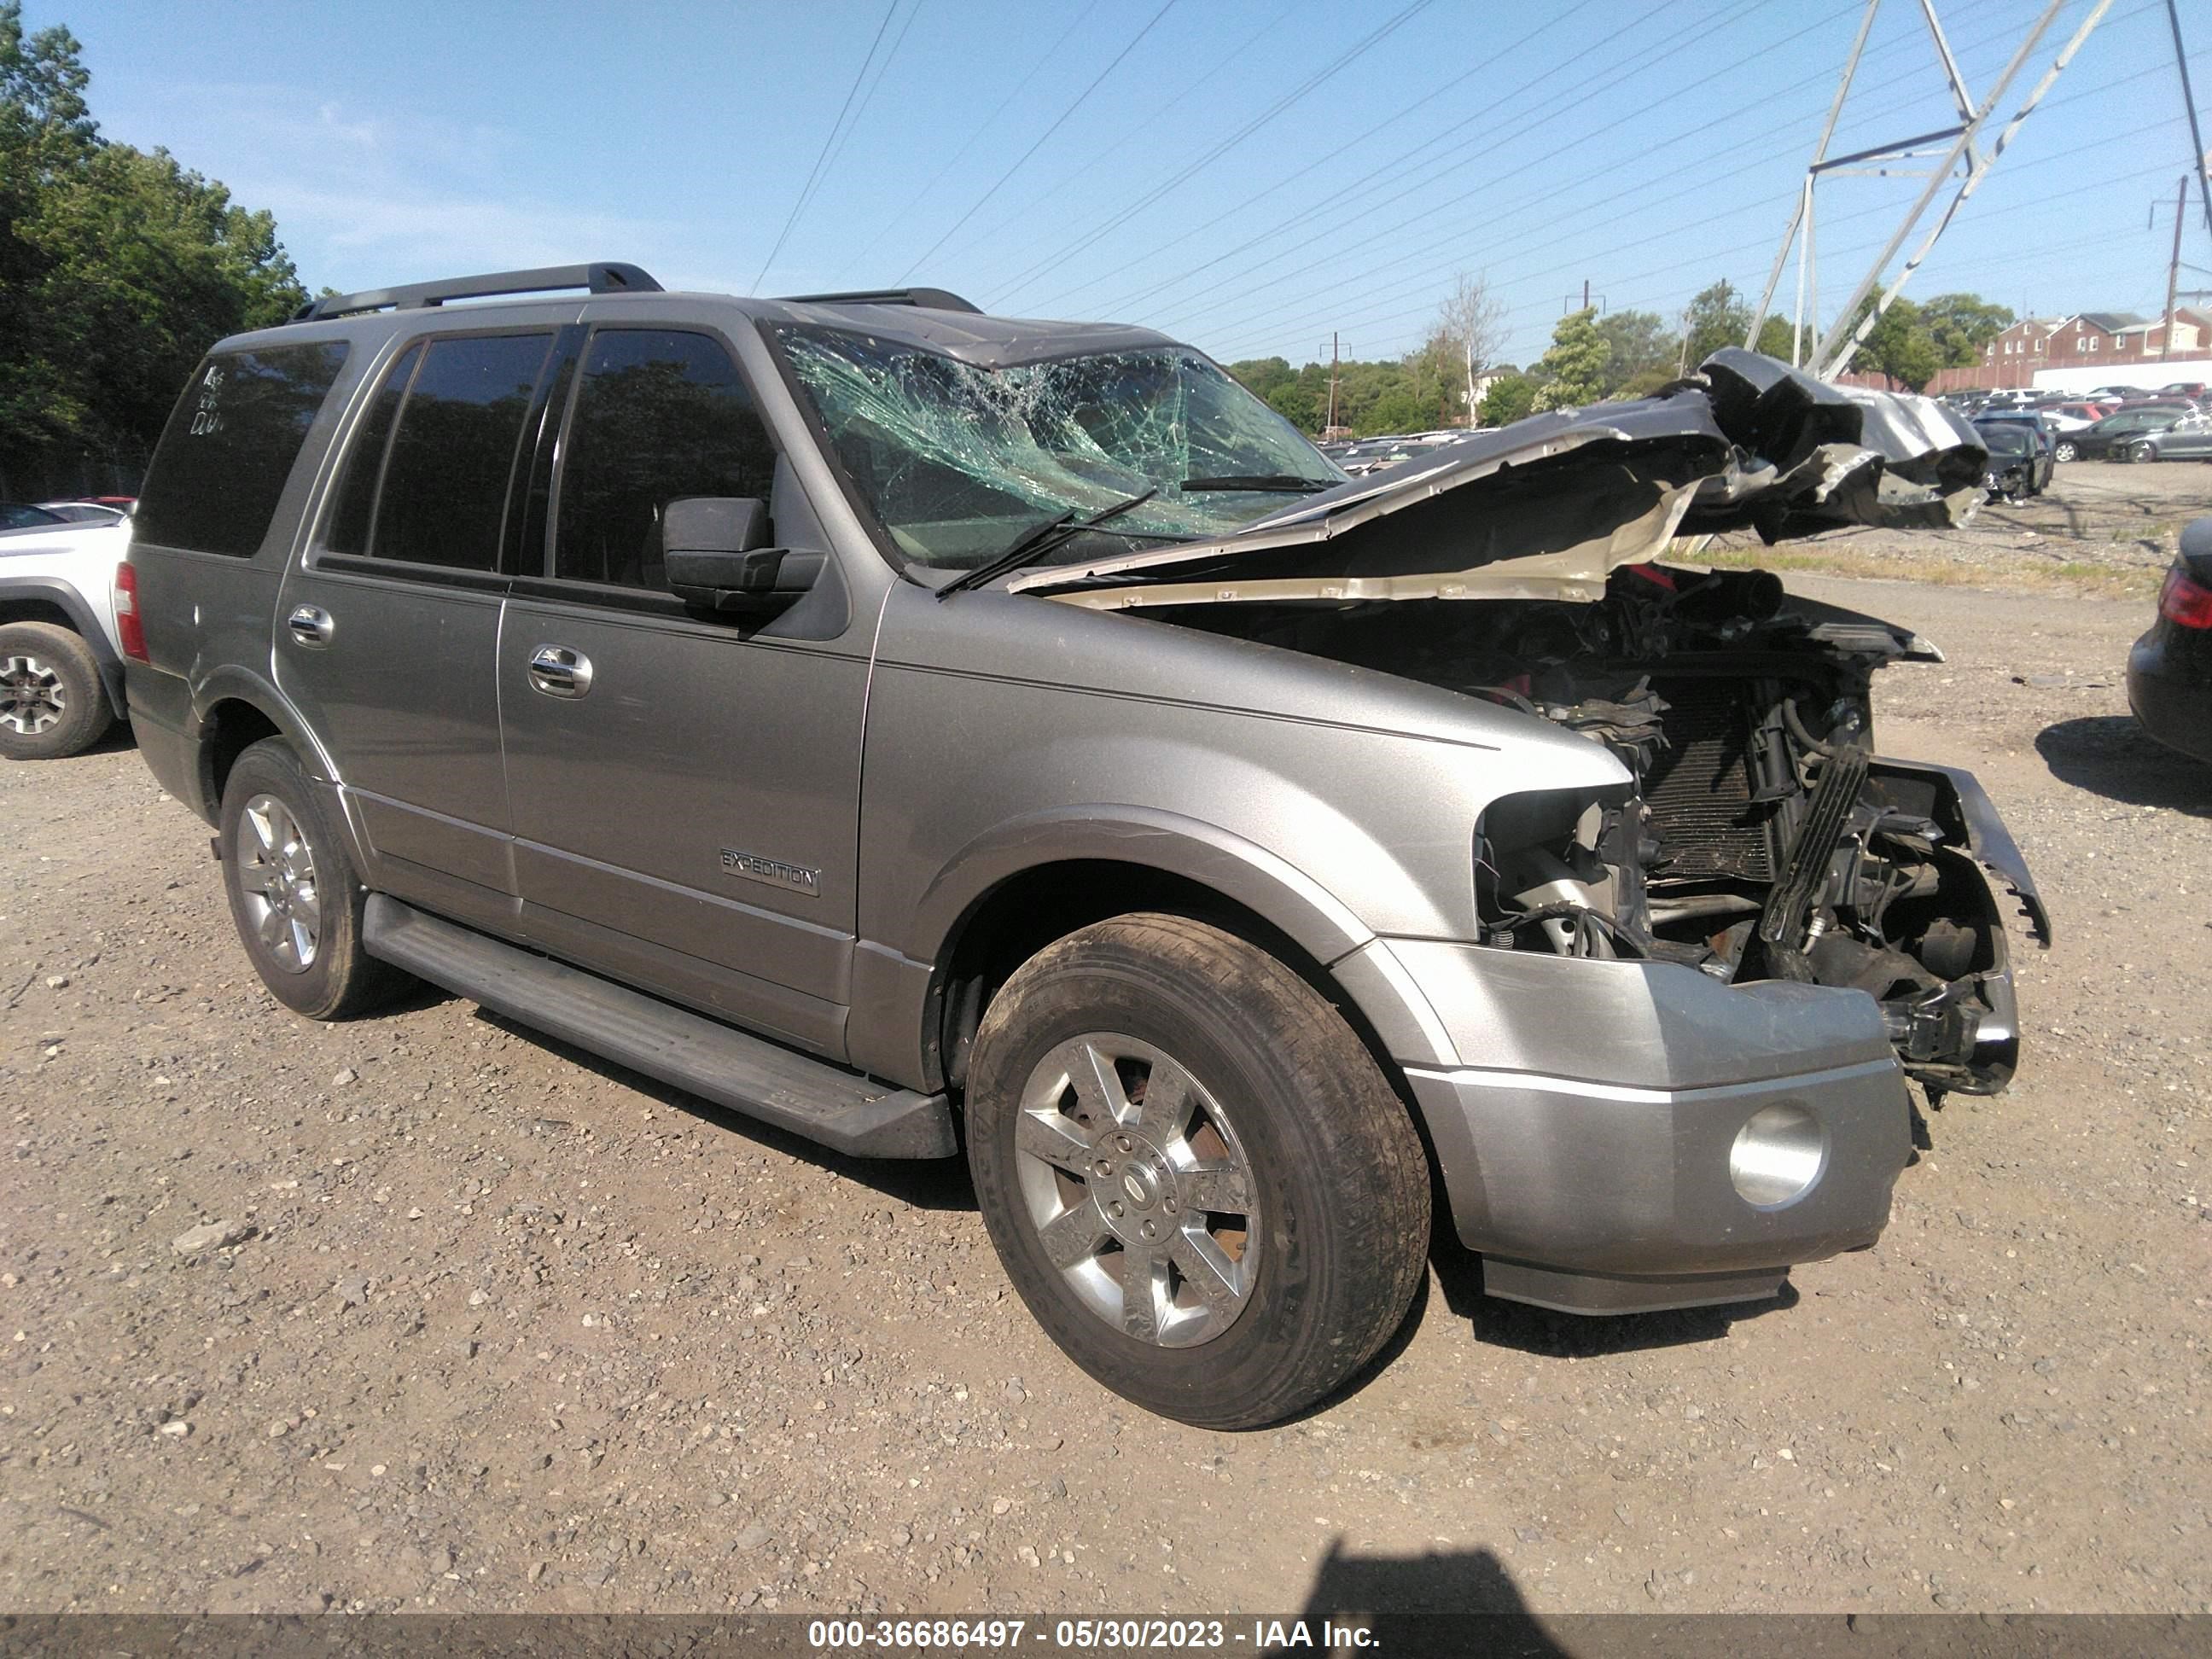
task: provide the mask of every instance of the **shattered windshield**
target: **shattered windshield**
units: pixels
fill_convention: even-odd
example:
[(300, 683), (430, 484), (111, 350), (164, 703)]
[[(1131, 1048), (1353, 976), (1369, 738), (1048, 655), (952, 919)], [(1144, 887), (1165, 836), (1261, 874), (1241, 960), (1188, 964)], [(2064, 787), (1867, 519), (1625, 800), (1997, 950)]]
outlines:
[(1342, 483), (1344, 476), (1276, 413), (1197, 353), (1173, 347), (1083, 355), (999, 368), (982, 368), (912, 344), (842, 331), (789, 327), (780, 333), (797, 379), (827, 428), (839, 458), (890, 538), (908, 558), (948, 569), (974, 568), (992, 559), (1027, 531), (1063, 513), (1085, 519), (1149, 489), (1158, 494), (1052, 550), (1051, 563), (1095, 556), (1099, 545), (1217, 538), (1307, 493)]

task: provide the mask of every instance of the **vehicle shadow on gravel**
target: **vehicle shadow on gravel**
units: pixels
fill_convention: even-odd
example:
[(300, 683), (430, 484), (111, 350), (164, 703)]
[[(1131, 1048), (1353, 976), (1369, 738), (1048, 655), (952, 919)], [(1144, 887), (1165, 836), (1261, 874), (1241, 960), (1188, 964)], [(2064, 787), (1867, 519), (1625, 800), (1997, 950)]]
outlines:
[(2063, 782), (2123, 804), (2172, 809), (2198, 817), (2212, 817), (2212, 768), (2162, 746), (2150, 738), (2132, 716), (2097, 716), (2064, 720), (2045, 727), (2036, 736), (2035, 746), (2054, 776)]
[[(977, 1207), (964, 1157), (912, 1161), (851, 1158), (769, 1124), (727, 1109), (564, 1042), (544, 1032), (478, 1007), (474, 1017), (488, 1024), (701, 1122), (834, 1173), (918, 1209), (936, 1212), (973, 1212)], [(430, 1001), (445, 1000), (443, 994), (430, 991)]]

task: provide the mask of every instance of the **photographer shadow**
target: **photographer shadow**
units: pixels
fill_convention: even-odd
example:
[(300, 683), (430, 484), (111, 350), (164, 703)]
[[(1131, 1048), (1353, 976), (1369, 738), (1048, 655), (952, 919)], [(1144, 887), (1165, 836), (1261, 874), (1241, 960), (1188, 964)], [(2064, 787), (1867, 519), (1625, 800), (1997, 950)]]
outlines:
[(1351, 1626), (1370, 1633), (1358, 1646), (1401, 1659), (1412, 1656), (1481, 1654), (1517, 1659), (1547, 1659), (1569, 1653), (1534, 1615), (1503, 1562), (1491, 1550), (1437, 1551), (1407, 1557), (1348, 1555), (1336, 1539), (1320, 1565), (1301, 1615), (1317, 1649), (1322, 1645), (1322, 1626)]

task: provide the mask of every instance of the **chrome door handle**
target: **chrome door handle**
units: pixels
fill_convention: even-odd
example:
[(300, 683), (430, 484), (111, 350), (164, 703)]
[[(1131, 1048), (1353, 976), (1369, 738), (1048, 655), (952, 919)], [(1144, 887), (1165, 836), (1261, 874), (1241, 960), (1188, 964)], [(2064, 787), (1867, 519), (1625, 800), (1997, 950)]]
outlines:
[(287, 625), (293, 637), (302, 646), (319, 648), (328, 645), (333, 633), (334, 623), (329, 613), (316, 605), (302, 605), (295, 608), (287, 618)]
[(533, 689), (551, 696), (570, 699), (582, 697), (590, 689), (593, 672), (588, 658), (574, 649), (544, 644), (534, 651), (529, 663), (529, 678)]

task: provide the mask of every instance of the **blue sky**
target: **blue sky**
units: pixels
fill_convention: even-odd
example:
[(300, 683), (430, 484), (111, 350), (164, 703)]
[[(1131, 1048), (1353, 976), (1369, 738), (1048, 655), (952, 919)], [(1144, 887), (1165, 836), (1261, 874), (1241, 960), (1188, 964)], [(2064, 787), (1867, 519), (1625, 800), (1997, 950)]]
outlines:
[[(474, 270), (606, 258), (635, 260), (668, 285), (747, 292), (778, 292), (929, 282), (1014, 314), (1104, 317), (1159, 326), (1222, 357), (1326, 356), (1332, 328), (1352, 356), (1411, 349), (1458, 271), (1486, 277), (1507, 310), (1507, 358), (1531, 360), (1584, 278), (1608, 307), (1674, 311), (1713, 278), (1762, 285), (1862, 9), (1860, 0), (812, 0), (807, 4), (156, 4), (140, 0), (27, 0), (27, 27), (64, 22), (83, 41), (94, 111), (108, 137), (171, 152), (271, 211), (309, 287), (363, 288)], [(2173, 191), (2190, 146), (2162, 0), (2119, 0), (1906, 290), (1917, 297), (1959, 289), (2037, 313), (2162, 305)], [(1913, 0), (1885, 0), (1833, 149), (1838, 153), (1936, 129), (1955, 118)], [(1821, 187), (1818, 270), (1831, 308), (1887, 237), (1920, 180), (1837, 177)], [(1978, 95), (2016, 46), (2033, 8), (2023, 0), (1941, 0), (1939, 9), (1966, 82)], [(2199, 105), (2212, 98), (2212, 15), (2183, 6)], [(2071, 0), (1998, 113), (2008, 114), (2092, 3)], [(2192, 196), (2183, 286), (2211, 287), (2212, 246)], [(796, 223), (790, 215), (834, 130), (840, 135)]]

